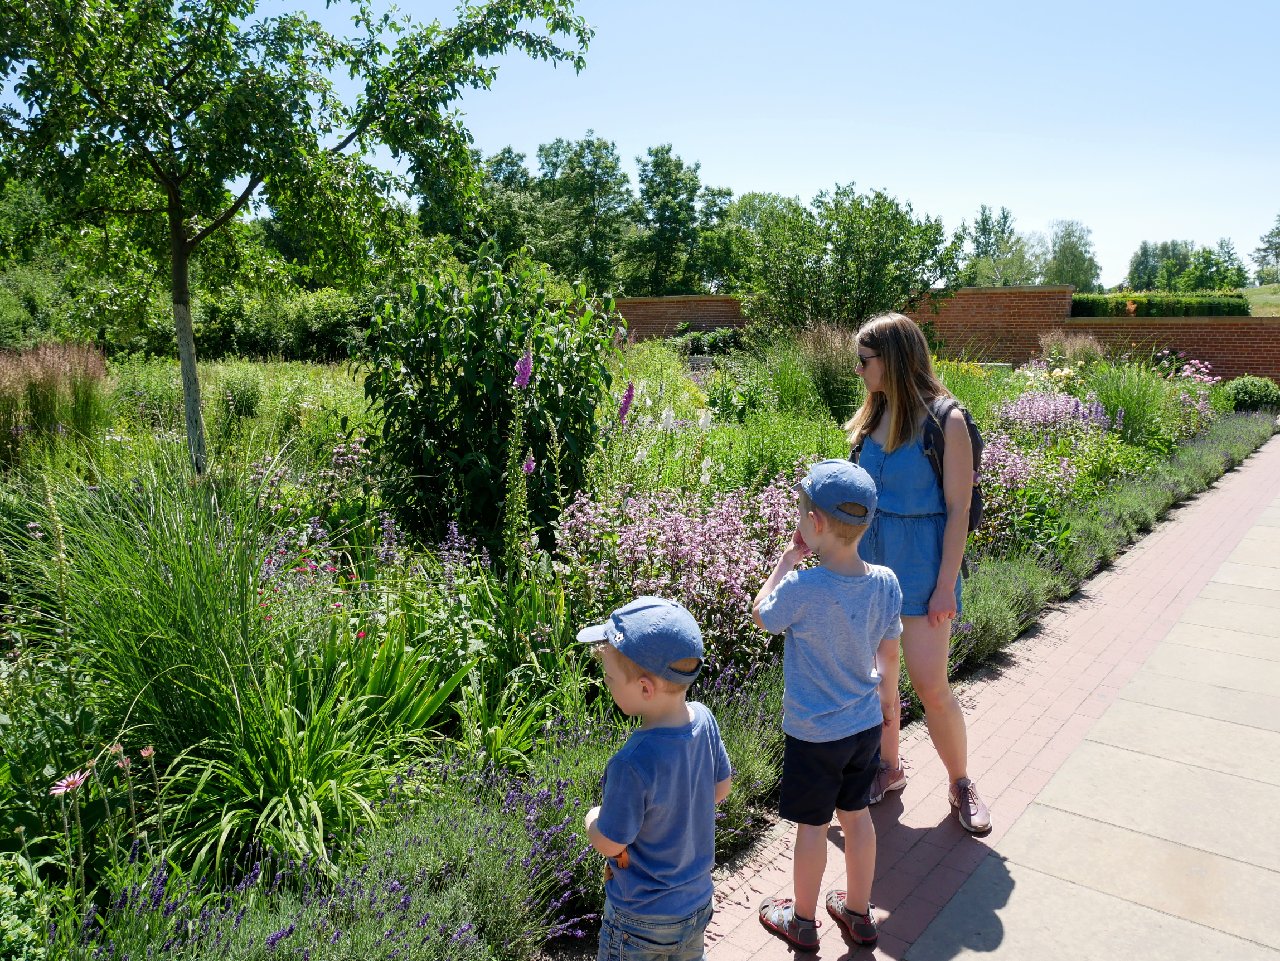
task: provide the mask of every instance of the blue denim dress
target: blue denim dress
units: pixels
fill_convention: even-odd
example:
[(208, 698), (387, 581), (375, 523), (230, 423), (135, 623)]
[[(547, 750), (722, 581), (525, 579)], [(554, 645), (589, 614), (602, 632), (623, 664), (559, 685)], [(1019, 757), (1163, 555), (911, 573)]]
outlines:
[[(937, 583), (946, 519), (946, 509), (943, 494), (919, 437), (886, 455), (880, 444), (867, 435), (858, 461), (877, 484), (878, 510), (860, 544), (860, 553), (864, 561), (889, 567), (898, 578), (903, 594), (902, 616), (925, 616), (928, 611), (928, 603)], [(961, 579), (957, 576), (955, 593), (958, 614), (960, 610)]]

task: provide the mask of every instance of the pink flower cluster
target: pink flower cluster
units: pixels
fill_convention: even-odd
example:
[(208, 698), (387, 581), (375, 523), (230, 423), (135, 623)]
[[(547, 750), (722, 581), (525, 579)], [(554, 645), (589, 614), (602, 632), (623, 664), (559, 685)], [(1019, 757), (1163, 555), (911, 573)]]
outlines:
[(796, 503), (790, 478), (779, 478), (758, 493), (736, 491), (714, 495), (708, 503), (695, 494), (660, 492), (631, 495), (624, 490), (611, 502), (595, 502), (581, 494), (563, 511), (559, 522), (558, 549), (572, 580), (570, 585), (587, 616), (607, 615), (609, 611), (637, 595), (652, 594), (676, 599), (690, 609), (703, 631), (710, 662), (750, 662), (764, 655), (768, 640), (752, 626), (749, 604), (796, 525)]

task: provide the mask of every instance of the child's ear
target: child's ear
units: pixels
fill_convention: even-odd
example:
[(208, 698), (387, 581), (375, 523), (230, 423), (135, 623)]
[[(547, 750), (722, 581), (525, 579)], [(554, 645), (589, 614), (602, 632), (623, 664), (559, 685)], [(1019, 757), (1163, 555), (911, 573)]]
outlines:
[(648, 699), (652, 697), (656, 692), (657, 688), (653, 679), (647, 676), (642, 675), (638, 680), (640, 687), (640, 692), (643, 698)]
[(822, 533), (825, 528), (825, 517), (820, 513), (816, 511), (809, 511), (808, 516), (814, 526), (815, 532)]

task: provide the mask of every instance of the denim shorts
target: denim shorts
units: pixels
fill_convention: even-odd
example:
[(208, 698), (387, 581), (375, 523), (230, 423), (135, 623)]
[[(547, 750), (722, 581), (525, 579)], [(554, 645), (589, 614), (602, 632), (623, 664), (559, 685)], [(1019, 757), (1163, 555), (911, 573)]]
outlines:
[[(928, 603), (936, 586), (941, 560), (943, 532), (946, 522), (946, 514), (911, 516), (877, 513), (871, 525), (859, 546), (860, 555), (867, 562), (889, 567), (897, 577), (903, 593), (902, 616), (923, 616), (928, 614)], [(957, 616), (961, 608), (961, 579), (957, 576), (955, 593)]]
[(688, 917), (634, 915), (617, 909), (607, 898), (602, 921), (597, 961), (704, 961), (704, 933), (712, 915), (712, 900)]

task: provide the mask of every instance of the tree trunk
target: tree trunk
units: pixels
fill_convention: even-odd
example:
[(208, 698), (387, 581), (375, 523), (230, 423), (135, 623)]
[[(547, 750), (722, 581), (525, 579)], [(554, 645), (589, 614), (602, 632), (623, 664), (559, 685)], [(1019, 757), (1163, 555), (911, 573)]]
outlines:
[(192, 465), (197, 476), (205, 472), (207, 464), (193, 329), (190, 310), (189, 277), (190, 248), (186, 240), (181, 206), (177, 198), (170, 197), (169, 222), (171, 246), (171, 278), (174, 324), (180, 359), (187, 436)]

